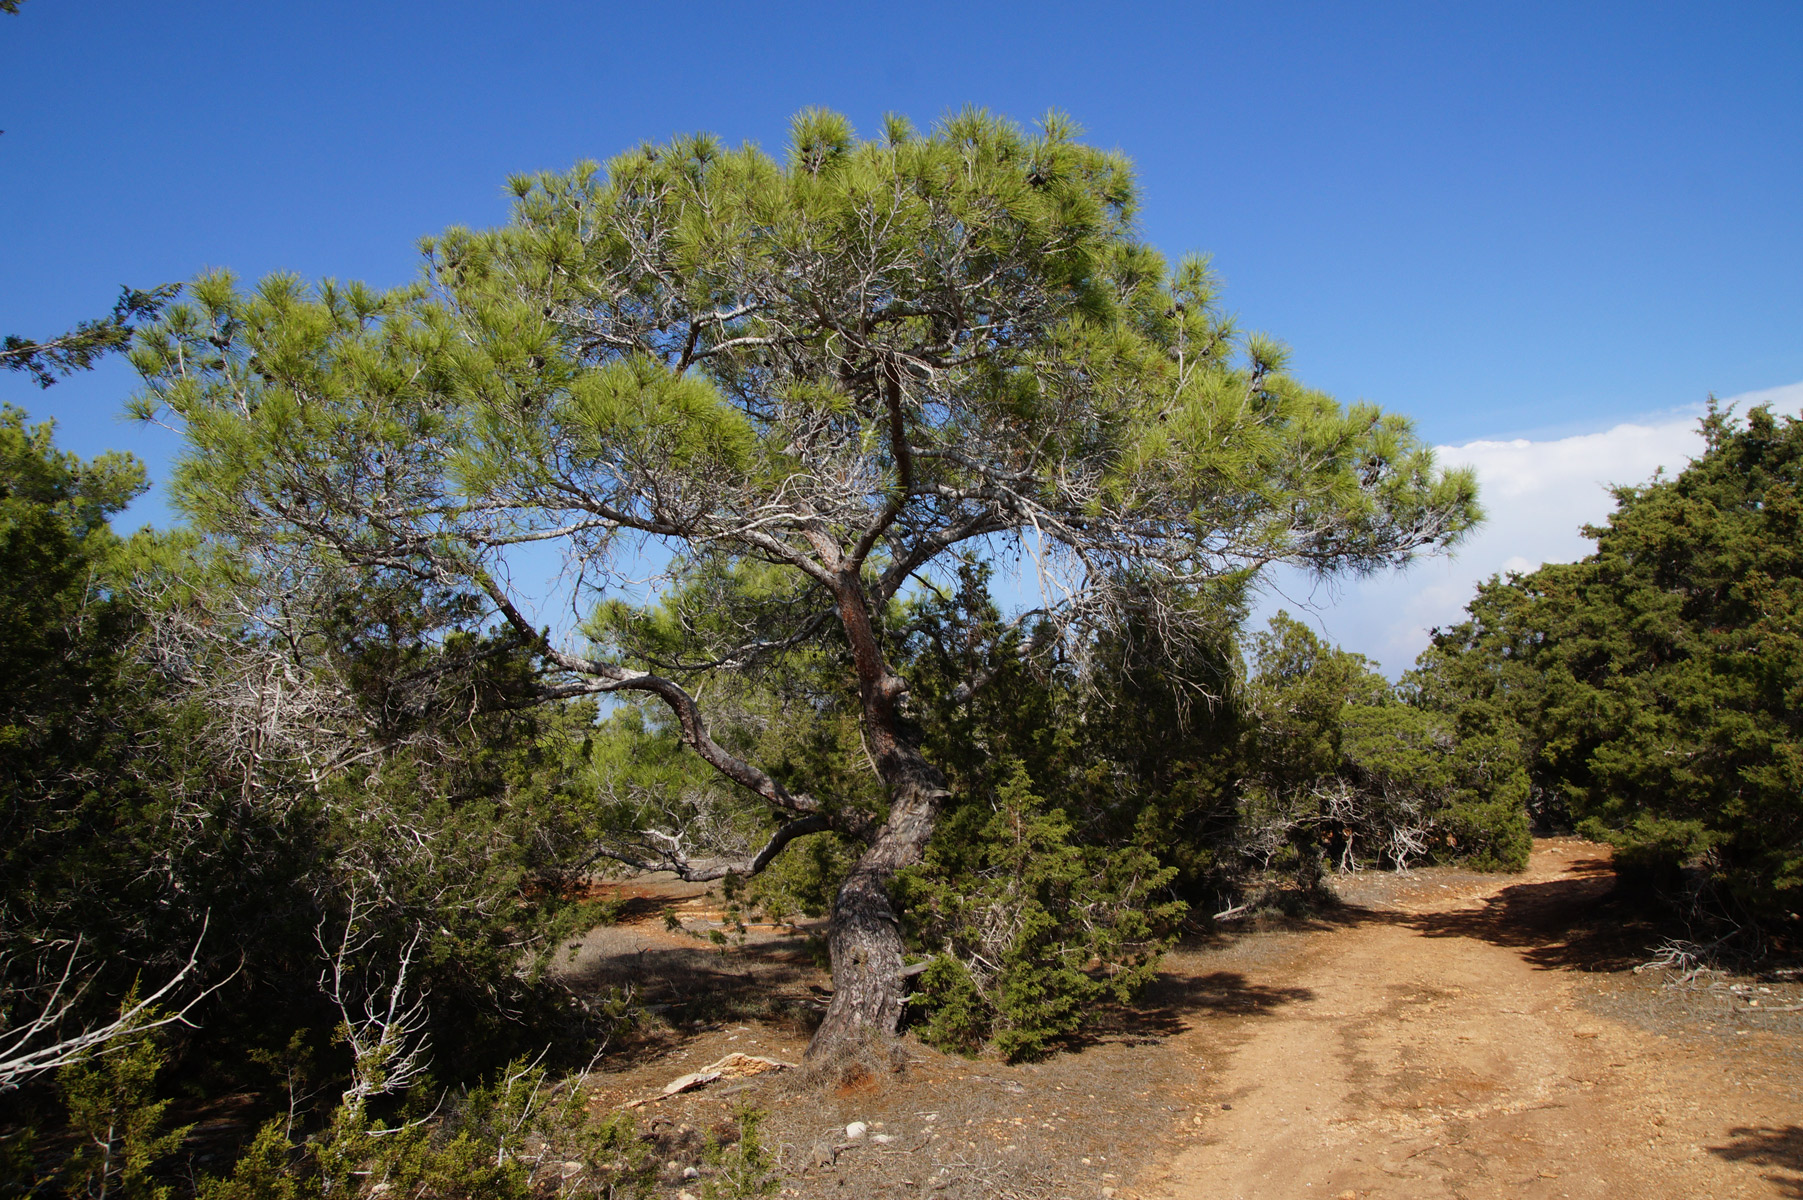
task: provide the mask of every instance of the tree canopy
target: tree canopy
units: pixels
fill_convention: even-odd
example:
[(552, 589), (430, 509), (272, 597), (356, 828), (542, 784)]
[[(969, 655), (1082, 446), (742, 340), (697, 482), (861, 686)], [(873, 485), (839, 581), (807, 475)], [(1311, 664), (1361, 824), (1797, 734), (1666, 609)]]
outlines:
[[(1088, 147), (1056, 116), (1031, 135), (981, 112), (963, 112), (923, 136), (898, 119), (864, 142), (834, 113), (799, 115), (783, 159), (693, 136), (560, 173), (517, 178), (511, 223), (427, 240), (422, 282), (395, 292), (275, 277), (246, 292), (225, 274), (206, 277), (139, 338), (133, 357), (147, 382), (138, 413), (177, 424), (189, 439), (175, 495), (203, 530), (254, 547), (300, 579), (349, 567), (404, 576), (495, 616), (537, 664), (539, 697), (642, 692), (669, 706), (690, 749), (780, 820), (764, 851), (711, 870), (757, 871), (798, 836), (833, 830), (860, 848), (834, 905), (835, 996), (815, 1049), (894, 1029), (901, 1010), (902, 946), (889, 881), (919, 858), (950, 793), (946, 774), (923, 750), (888, 625), (909, 589), (965, 555), (1012, 556), (1040, 572), (1050, 641), (1079, 657), (1107, 631), (1137, 623), (1167, 647), (1200, 640), (1220, 621), (1218, 601), (1279, 560), (1322, 571), (1371, 570), (1449, 545), (1478, 517), (1471, 475), (1438, 470), (1405, 421), (1366, 405), (1344, 407), (1289, 377), (1279, 343), (1235, 328), (1201, 259), (1170, 267), (1134, 233), (1134, 179), (1124, 158)], [(838, 662), (881, 788), (871, 800), (839, 796), (735, 754), (712, 738), (698, 694), (700, 681), (807, 651)], [(512, 578), (520, 546), (560, 546), (578, 602), (596, 604), (580, 641), (551, 637)], [(622, 601), (650, 542), (684, 582), (647, 610)]]

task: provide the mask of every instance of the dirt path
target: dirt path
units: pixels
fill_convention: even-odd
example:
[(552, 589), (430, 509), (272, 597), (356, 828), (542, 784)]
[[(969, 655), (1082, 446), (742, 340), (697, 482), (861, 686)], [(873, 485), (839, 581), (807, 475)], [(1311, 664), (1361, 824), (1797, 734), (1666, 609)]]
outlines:
[[(1193, 1143), (1138, 1179), (1137, 1194), (1162, 1200), (1263, 1200), (1463, 1197), (1590, 1198), (1803, 1196), (1803, 1113), (1794, 1076), (1773, 1078), (1769, 1063), (1795, 1049), (1796, 1026), (1772, 1021), (1723, 1037), (1607, 1017), (1597, 978), (1560, 959), (1572, 949), (1546, 931), (1561, 915), (1593, 903), (1612, 883), (1601, 849), (1568, 841), (1540, 843), (1527, 877), (1425, 879), (1385, 899), (1359, 901), (1339, 927), (1308, 933), (1298, 950), (1267, 971), (1246, 967), (1247, 984), (1293, 998), (1251, 1022), (1206, 1089), (1211, 1105), (1191, 1118)], [(1178, 1041), (1219, 1034), (1204, 1020)]]
[[(1397, 1200), (1501, 1197), (1648, 1200), (1803, 1196), (1803, 983), (1721, 979), (1682, 989), (1630, 970), (1662, 936), (1645, 912), (1614, 895), (1607, 849), (1571, 838), (1538, 842), (1528, 874), (1490, 877), (1437, 867), (1403, 878), (1374, 871), (1336, 880), (1346, 906), (1310, 917), (1234, 927), (1167, 955), (1158, 982), (1133, 1008), (1106, 1013), (1084, 1040), (1034, 1064), (968, 1060), (905, 1043), (905, 1068), (826, 1088), (784, 1072), (685, 1093), (638, 1109), (666, 1170), (663, 1196), (695, 1191), (684, 1170), (704, 1166), (700, 1140), (745, 1099), (770, 1111), (766, 1134), (782, 1165), (781, 1195), (796, 1200)], [(591, 1083), (598, 1112), (653, 1095), (667, 1082), (737, 1050), (797, 1062), (830, 983), (798, 935), (753, 928), (743, 944), (716, 945), (721, 905), (696, 885), (635, 882), (622, 923), (597, 929), (580, 943), (572, 976), (598, 991), (629, 985), (655, 1016), (605, 1061)], [(848, 1143), (845, 1128), (865, 1121), (872, 1136)]]

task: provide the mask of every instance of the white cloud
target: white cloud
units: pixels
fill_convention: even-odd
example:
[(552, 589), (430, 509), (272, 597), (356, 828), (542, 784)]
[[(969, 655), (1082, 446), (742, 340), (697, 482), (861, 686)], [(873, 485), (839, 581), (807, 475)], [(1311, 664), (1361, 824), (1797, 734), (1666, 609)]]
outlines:
[[(1435, 448), (1440, 463), (1475, 468), (1488, 521), (1449, 558), (1420, 562), (1406, 572), (1312, 588), (1299, 574), (1279, 575), (1258, 607), (1256, 621), (1281, 607), (1310, 622), (1329, 639), (1378, 661), (1392, 677), (1408, 667), (1427, 644), (1429, 629), (1458, 621), (1478, 582), (1500, 572), (1532, 570), (1545, 563), (1576, 561), (1594, 548), (1578, 531), (1585, 524), (1600, 524), (1613, 508), (1610, 486), (1645, 482), (1659, 467), (1674, 475), (1703, 448), (1696, 424), (1701, 408), (1621, 424), (1602, 432), (1544, 440), (1479, 441)], [(1792, 415), (1803, 409), (1803, 382), (1729, 398), (1742, 411), (1758, 403)]]

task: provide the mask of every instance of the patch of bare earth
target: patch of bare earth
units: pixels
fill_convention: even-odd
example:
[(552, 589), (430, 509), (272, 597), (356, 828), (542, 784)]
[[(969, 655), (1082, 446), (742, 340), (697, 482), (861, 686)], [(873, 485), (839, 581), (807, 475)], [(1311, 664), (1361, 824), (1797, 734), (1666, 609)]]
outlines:
[[(748, 1098), (770, 1112), (766, 1137), (781, 1153), (785, 1196), (1167, 1200), (1299, 1197), (1803, 1197), (1803, 1013), (1796, 985), (1720, 980), (1675, 989), (1653, 974), (1631, 972), (1658, 937), (1614, 899), (1606, 848), (1568, 838), (1539, 841), (1526, 875), (1484, 876), (1450, 870), (1350, 877), (1339, 886), (1347, 905), (1316, 920), (1271, 922), (1174, 952), (1147, 1002), (1046, 1062), (1014, 1066), (943, 1055), (909, 1041), (895, 1060), (822, 1080), (792, 1070), (729, 1079), (633, 1109), (655, 1141), (670, 1195), (706, 1181), (684, 1178), (709, 1130), (725, 1135), (731, 1106)], [(720, 927), (719, 906), (698, 887), (652, 883), (624, 923), (592, 933), (570, 969), (596, 987), (631, 982), (660, 1015), (646, 1031), (612, 1051), (593, 1079), (598, 1110), (656, 1096), (667, 1082), (738, 1051), (798, 1064), (829, 981), (806, 950), (805, 931), (752, 930), (742, 947), (718, 947), (693, 936)], [(683, 931), (665, 928), (663, 911), (682, 917)]]
[(1137, 1181), (1148, 1197), (1583, 1197), (1587, 1198), (1803, 1196), (1803, 1107), (1793, 1057), (1801, 1014), (1768, 1012), (1796, 1002), (1791, 986), (1699, 1008), (1695, 993), (1632, 969), (1652, 935), (1612, 900), (1607, 849), (1571, 839), (1539, 841), (1526, 876), (1487, 879), (1422, 872), (1388, 896), (1353, 897), (1339, 931), (1313, 939), (1308, 952), (1275, 972), (1268, 982), (1305, 981), (1312, 995), (1263, 1023), (1240, 1045), (1220, 1080), (1229, 1104), (1197, 1125), (1193, 1144)]

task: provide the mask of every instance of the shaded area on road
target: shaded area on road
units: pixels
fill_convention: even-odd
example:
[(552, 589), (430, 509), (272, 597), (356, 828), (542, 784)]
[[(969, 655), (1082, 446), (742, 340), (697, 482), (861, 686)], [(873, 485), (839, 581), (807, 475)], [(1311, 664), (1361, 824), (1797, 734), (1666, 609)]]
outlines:
[(1803, 1126), (1794, 1125), (1754, 1127), (1737, 1127), (1729, 1131), (1730, 1141), (1727, 1145), (1709, 1147), (1710, 1152), (1728, 1161), (1749, 1163), (1758, 1166), (1779, 1167), (1789, 1174), (1768, 1173), (1761, 1176), (1780, 1189), (1779, 1195), (1790, 1197), (1803, 1197)]
[[(1468, 886), (1487, 892), (1470, 905), (1434, 906), (1426, 911), (1350, 900), (1344, 906), (1316, 913), (1307, 923), (1307, 929), (1353, 928), (1374, 924), (1404, 927), (1433, 939), (1469, 938), (1519, 952), (1524, 961), (1538, 969), (1609, 973), (1629, 969), (1645, 961), (1660, 936), (1666, 915), (1643, 894), (1620, 889), (1606, 847), (1592, 846), (1560, 863), (1559, 876), (1507, 883), (1507, 876), (1466, 876)], [(1404, 882), (1397, 889), (1416, 901), (1442, 899), (1414, 891)]]
[(1177, 1037), (1187, 1031), (1198, 1017), (1235, 1015), (1252, 1016), (1268, 1015), (1283, 1006), (1310, 1001), (1316, 996), (1310, 988), (1259, 984), (1237, 971), (1215, 971), (1195, 976), (1166, 969), (1153, 982), (1131, 1007), (1114, 1009), (1087, 1030), (1066, 1040), (1067, 1049), (1077, 1050), (1107, 1042), (1146, 1044)]
[(1618, 890), (1613, 869), (1605, 857), (1570, 862), (1562, 878), (1508, 885), (1476, 907), (1429, 913), (1409, 917), (1407, 923), (1429, 938), (1473, 938), (1520, 951), (1525, 962), (1545, 970), (1620, 971), (1646, 960), (1651, 943), (1657, 939), (1657, 916), (1637, 896)]
[[(1252, 924), (1236, 934), (1216, 934), (1216, 944), (1225, 944), (1240, 936), (1259, 936), (1275, 928), (1306, 934), (1381, 925), (1405, 928), (1434, 939), (1470, 938), (1520, 952), (1524, 961), (1539, 969), (1608, 972), (1628, 969), (1644, 961), (1660, 935), (1661, 914), (1640, 894), (1620, 890), (1606, 851), (1599, 847), (1586, 856), (1567, 860), (1559, 877), (1503, 884), (1507, 876), (1467, 876), (1471, 886), (1492, 892), (1466, 907), (1435, 907), (1427, 911), (1393, 906), (1387, 898), (1355, 895), (1342, 904), (1318, 909), (1306, 917)], [(1426, 885), (1411, 875), (1394, 879), (1390, 889), (1423, 900), (1413, 889)]]

